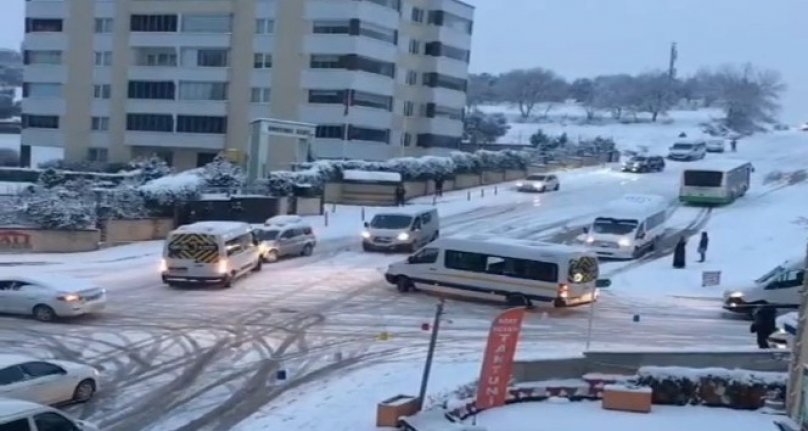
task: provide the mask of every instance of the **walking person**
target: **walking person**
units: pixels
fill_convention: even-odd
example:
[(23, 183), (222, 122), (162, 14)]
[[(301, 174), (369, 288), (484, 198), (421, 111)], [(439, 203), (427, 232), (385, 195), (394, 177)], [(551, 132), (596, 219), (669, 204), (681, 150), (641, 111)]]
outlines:
[(736, 152), (737, 150), (737, 139), (732, 139), (730, 143), (732, 152)]
[(750, 332), (755, 333), (758, 346), (761, 349), (769, 349), (770, 347), (768, 341), (769, 337), (776, 331), (776, 308), (764, 305), (758, 308), (754, 313), (754, 320), (750, 327)]
[(406, 189), (404, 187), (402, 183), (400, 183), (396, 186), (395, 191), (395, 200), (396, 206), (404, 206), (405, 204)]
[(442, 197), (443, 195), (443, 190), (444, 178), (441, 176), (437, 176), (434, 182), (435, 186), (435, 193), (437, 197)]
[(686, 264), (686, 240), (685, 236), (681, 236), (675, 247), (673, 257), (673, 267), (679, 269), (685, 268)]
[(701, 263), (705, 262), (706, 254), (708, 248), (709, 242), (709, 238), (706, 231), (701, 233), (701, 235), (698, 246), (698, 253), (700, 254), (700, 258), (699, 262)]

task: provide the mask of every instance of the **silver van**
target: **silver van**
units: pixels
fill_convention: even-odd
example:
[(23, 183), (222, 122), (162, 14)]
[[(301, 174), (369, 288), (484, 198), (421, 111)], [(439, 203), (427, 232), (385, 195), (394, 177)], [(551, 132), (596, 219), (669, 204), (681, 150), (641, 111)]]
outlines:
[(440, 228), (438, 211), (433, 207), (407, 206), (393, 209), (388, 209), (378, 212), (370, 221), (365, 223), (365, 229), (362, 233), (362, 245), (364, 251), (402, 251), (413, 252), (421, 247), (438, 238)]

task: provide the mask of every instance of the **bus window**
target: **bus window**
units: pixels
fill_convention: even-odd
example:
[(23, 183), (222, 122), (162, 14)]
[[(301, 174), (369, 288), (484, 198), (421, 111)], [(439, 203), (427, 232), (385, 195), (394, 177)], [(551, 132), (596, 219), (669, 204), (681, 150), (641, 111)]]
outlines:
[(710, 171), (684, 171), (684, 180), (685, 186), (717, 187), (721, 187), (723, 175), (722, 172)]

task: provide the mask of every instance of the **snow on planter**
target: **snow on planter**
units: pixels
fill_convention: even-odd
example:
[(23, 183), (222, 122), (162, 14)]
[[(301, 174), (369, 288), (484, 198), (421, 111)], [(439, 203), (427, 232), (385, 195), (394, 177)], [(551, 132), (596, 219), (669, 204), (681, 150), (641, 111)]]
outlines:
[(474, 425), (468, 425), (452, 421), (447, 417), (446, 412), (441, 409), (432, 409), (421, 412), (414, 416), (402, 419), (402, 423), (404, 431), (486, 431), (488, 428)]
[(653, 402), (657, 404), (722, 406), (739, 409), (757, 409), (763, 407), (766, 398), (771, 392), (782, 396), (785, 392), (787, 377), (786, 373), (753, 371), (740, 369), (706, 368), (701, 369), (678, 367), (641, 367), (637, 374), (636, 383), (653, 388)]
[(394, 183), (398, 183), (402, 181), (402, 177), (400, 173), (396, 172), (379, 172), (356, 170), (345, 170), (343, 173), (343, 180), (350, 181), (371, 182)]

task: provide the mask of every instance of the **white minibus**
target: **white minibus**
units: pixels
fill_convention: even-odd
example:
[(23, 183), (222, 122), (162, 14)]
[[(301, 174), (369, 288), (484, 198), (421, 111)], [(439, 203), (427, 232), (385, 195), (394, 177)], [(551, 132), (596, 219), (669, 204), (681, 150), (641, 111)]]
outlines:
[(420, 290), (484, 300), (505, 301), (512, 306), (530, 306), (538, 302), (550, 303), (559, 308), (593, 302), (598, 296), (598, 287), (605, 287), (610, 284), (608, 280), (598, 280), (599, 272), (598, 260), (595, 254), (583, 248), (543, 242), (476, 235), (460, 238), (441, 238), (427, 245), (404, 261), (390, 264), (384, 277), (388, 282), (395, 285), (402, 292)]

